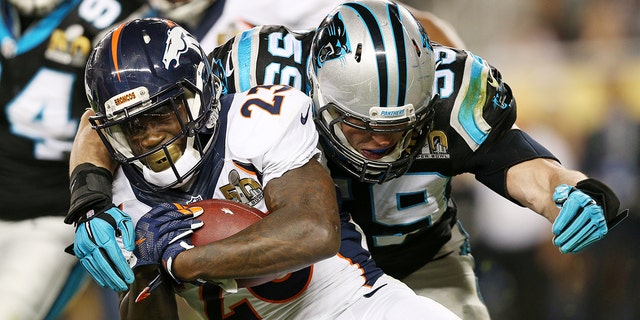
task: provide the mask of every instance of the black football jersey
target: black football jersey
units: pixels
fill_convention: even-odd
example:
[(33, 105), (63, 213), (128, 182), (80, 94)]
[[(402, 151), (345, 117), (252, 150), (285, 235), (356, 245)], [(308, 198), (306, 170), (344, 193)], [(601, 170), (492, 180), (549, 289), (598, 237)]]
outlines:
[(0, 116), (0, 202), (16, 209), (2, 210), (2, 219), (19, 220), (46, 215), (65, 215), (69, 205), (69, 169), (68, 158), (81, 114), (88, 106), (84, 88), (84, 70), (87, 58), (93, 47), (93, 40), (102, 32), (117, 22), (125, 19), (137, 9), (139, 1), (95, 0), (73, 0), (64, 2), (47, 16), (26, 26), (19, 26), (22, 22), (15, 11), (10, 9), (7, 1), (0, 2), (1, 9), (0, 24), (0, 105), (3, 111)]
[[(432, 259), (444, 243), (450, 239), (451, 227), (457, 222), (455, 204), (451, 198), (451, 178), (459, 174), (472, 172), (478, 180), (507, 198), (504, 175), (508, 167), (522, 161), (540, 157), (554, 158), (549, 152), (520, 130), (511, 130), (516, 118), (516, 104), (510, 88), (502, 79), (498, 70), (473, 53), (432, 43), (437, 66), (435, 73), (434, 93), (439, 95), (431, 131), (423, 148), (408, 171), (401, 177), (379, 184), (361, 183), (329, 160), (328, 166), (336, 184), (342, 192), (344, 209), (364, 231), (368, 245), (377, 264), (388, 274), (401, 278), (411, 273)], [(256, 84), (282, 83), (294, 86), (308, 93), (307, 62), (314, 31), (293, 32), (281, 26), (264, 26), (245, 31), (213, 51), (210, 56), (220, 73), (227, 76), (227, 91), (242, 91)], [(460, 253), (464, 254), (470, 248), (462, 247)]]

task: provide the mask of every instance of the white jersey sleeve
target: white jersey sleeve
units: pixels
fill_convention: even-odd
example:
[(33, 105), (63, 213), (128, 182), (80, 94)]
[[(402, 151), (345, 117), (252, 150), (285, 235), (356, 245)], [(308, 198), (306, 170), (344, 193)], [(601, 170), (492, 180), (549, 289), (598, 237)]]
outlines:
[(277, 85), (258, 86), (242, 93), (236, 94), (228, 115), (227, 146), (227, 159), (232, 159), (254, 166), (256, 170), (263, 175), (262, 182), (265, 186), (271, 179), (279, 177), (289, 170), (301, 167), (320, 152), (317, 148), (318, 134), (313, 121), (311, 99), (300, 91), (290, 87)]

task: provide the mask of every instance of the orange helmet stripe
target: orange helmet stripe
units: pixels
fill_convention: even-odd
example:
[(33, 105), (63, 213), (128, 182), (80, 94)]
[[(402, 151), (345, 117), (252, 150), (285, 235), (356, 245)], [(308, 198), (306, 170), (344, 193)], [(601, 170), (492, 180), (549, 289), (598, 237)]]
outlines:
[(114, 68), (116, 72), (119, 81), (121, 81), (120, 75), (118, 71), (119, 70), (118, 59), (118, 55), (117, 51), (120, 34), (125, 24), (124, 23), (120, 25), (113, 31), (113, 32), (111, 40), (111, 48), (113, 60)]

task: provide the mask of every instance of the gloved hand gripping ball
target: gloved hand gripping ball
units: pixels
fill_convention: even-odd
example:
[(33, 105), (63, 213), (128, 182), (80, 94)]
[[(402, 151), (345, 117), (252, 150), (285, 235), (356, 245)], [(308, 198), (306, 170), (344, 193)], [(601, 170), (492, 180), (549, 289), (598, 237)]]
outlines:
[(180, 282), (174, 275), (172, 269), (173, 261), (178, 254), (186, 250), (193, 248), (190, 238), (194, 231), (202, 226), (203, 222), (193, 218), (203, 214), (203, 209), (197, 206), (187, 207), (176, 204), (164, 203), (153, 208), (139, 220), (136, 226), (136, 236), (137, 242), (134, 250), (134, 254), (137, 260), (133, 268), (144, 265), (157, 264), (162, 266), (176, 282)]

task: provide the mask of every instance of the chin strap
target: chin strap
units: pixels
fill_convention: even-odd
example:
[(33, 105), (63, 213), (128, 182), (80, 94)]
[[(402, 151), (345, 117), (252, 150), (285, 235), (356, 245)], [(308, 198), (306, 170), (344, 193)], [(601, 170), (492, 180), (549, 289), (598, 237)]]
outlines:
[(609, 231), (623, 220), (628, 217), (629, 210), (625, 209), (619, 212), (620, 202), (616, 195), (608, 186), (601, 182), (592, 178), (588, 178), (577, 183), (575, 187), (591, 197), (601, 206), (602, 206)]

